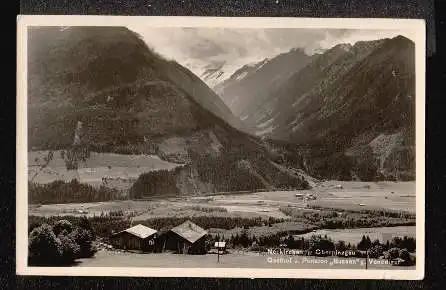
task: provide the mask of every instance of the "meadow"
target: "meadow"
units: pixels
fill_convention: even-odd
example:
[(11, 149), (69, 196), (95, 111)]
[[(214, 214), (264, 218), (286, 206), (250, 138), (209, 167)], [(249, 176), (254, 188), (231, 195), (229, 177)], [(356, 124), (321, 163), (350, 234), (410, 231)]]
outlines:
[(377, 239), (381, 242), (385, 242), (392, 239), (394, 237), (399, 237), (403, 236), (412, 237), (416, 237), (416, 226), (397, 226), (395, 227), (388, 227), (366, 228), (344, 229), (321, 229), (308, 233), (297, 235), (294, 236), (297, 238), (309, 238), (313, 235), (320, 235), (325, 236), (325, 235), (333, 240), (338, 241), (342, 240), (347, 243), (355, 244), (360, 240), (363, 235), (369, 236), (372, 241)]
[(34, 151), (28, 152), (28, 179), (38, 183), (49, 183), (57, 180), (70, 181), (75, 178), (79, 180), (79, 182), (97, 186), (103, 184), (105, 180), (107, 186), (116, 188), (126, 190), (130, 187), (140, 174), (156, 170), (165, 169), (169, 170), (182, 165), (165, 161), (161, 159), (156, 155), (147, 155), (104, 153), (91, 152), (90, 157), (84, 162), (80, 162), (78, 170), (67, 170), (65, 162), (63, 158), (64, 150), (53, 151), (53, 157), (44, 168), (43, 166), (46, 162), (45, 158), (47, 158), (49, 151)]

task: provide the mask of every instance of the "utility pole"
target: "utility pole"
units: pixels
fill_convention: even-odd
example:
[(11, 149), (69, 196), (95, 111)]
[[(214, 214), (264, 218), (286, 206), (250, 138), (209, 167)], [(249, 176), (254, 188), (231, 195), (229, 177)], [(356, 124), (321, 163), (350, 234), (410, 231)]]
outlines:
[(365, 268), (368, 269), (368, 247), (366, 250), (366, 259)]
[(219, 238), (217, 241), (217, 263), (219, 263), (220, 248)]

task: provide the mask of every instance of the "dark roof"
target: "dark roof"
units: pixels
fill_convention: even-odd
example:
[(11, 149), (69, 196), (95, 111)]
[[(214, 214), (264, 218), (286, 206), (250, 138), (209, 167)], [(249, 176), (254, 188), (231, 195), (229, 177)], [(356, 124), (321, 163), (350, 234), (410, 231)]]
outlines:
[(180, 225), (171, 229), (171, 231), (182, 237), (192, 243), (194, 243), (201, 238), (207, 234), (207, 231), (195, 224), (189, 220), (187, 220), (187, 221)]
[(125, 232), (131, 234), (140, 238), (144, 239), (156, 233), (157, 233), (157, 231), (141, 224), (139, 224), (137, 225), (132, 227), (117, 233), (115, 235)]

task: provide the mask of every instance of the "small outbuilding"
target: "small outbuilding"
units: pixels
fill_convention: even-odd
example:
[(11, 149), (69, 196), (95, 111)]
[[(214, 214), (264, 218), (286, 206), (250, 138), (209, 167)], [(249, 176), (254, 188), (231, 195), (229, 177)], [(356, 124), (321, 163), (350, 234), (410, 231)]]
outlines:
[(163, 234), (163, 249), (185, 254), (206, 254), (206, 241), (207, 231), (197, 225), (191, 221), (187, 220), (182, 224), (176, 227), (175, 227)]
[(226, 250), (226, 242), (224, 242), (218, 241), (220, 242), (216, 242), (215, 241), (214, 246), (217, 250), (221, 252), (225, 252)]
[(158, 235), (158, 231), (148, 227), (141, 224), (132, 227), (124, 230), (120, 232), (113, 234), (110, 238), (111, 243), (114, 247), (122, 249), (130, 250), (153, 251)]

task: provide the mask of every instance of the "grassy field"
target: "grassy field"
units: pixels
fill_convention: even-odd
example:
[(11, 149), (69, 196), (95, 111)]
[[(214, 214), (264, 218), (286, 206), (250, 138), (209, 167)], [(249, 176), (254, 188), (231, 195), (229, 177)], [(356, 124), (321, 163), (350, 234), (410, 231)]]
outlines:
[(186, 217), (201, 216), (244, 217), (248, 218), (253, 217), (262, 217), (267, 218), (271, 216), (285, 216), (281, 213), (273, 214), (260, 210), (256, 212), (255, 209), (248, 211), (238, 211), (228, 210), (223, 206), (203, 204), (197, 201), (186, 201), (175, 199), (168, 199), (164, 200), (122, 200), (102, 202), (82, 203), (54, 204), (32, 205), (28, 205), (28, 214), (38, 216), (62, 216), (66, 215), (83, 216), (99, 216), (102, 214), (107, 214), (111, 212), (122, 211), (124, 215), (131, 216), (135, 222), (152, 218), (165, 217)]
[[(341, 208), (348, 210), (373, 209), (383, 209), (399, 211), (405, 211), (415, 213), (416, 211), (415, 207), (416, 203), (415, 198), (415, 182), (343, 182), (329, 181), (320, 184), (316, 187), (312, 189), (319, 193), (319, 197), (315, 200), (309, 202), (308, 204), (323, 207)], [(340, 184), (342, 188), (336, 188)]]
[(44, 158), (48, 155), (48, 151), (36, 151), (28, 152), (28, 173), (29, 179), (34, 177), (34, 181), (38, 183), (48, 183), (57, 180), (69, 181), (76, 177), (80, 182), (95, 185), (99, 185), (103, 183), (102, 178), (108, 178), (108, 187), (116, 187), (120, 189), (125, 189), (129, 188), (140, 174), (154, 170), (167, 169), (171, 169), (181, 165), (168, 162), (161, 159), (155, 155), (128, 155), (109, 153), (98, 153), (92, 152), (90, 158), (85, 162), (80, 162), (78, 170), (73, 170), (67, 171), (65, 161), (63, 161), (60, 150), (53, 153), (53, 158), (43, 170), (39, 169), (44, 163)]
[[(415, 213), (415, 182), (347, 182), (327, 181), (315, 185), (312, 189), (295, 191), (277, 191), (236, 194), (215, 195), (211, 197), (201, 197), (195, 199), (210, 205), (216, 205), (224, 207), (231, 211), (269, 212), (271, 216), (276, 213), (281, 206), (287, 206), (304, 209), (308, 206), (330, 207), (351, 210), (374, 209), (382, 209), (400, 211), (404, 211)], [(315, 200), (304, 200), (296, 195), (303, 195), (309, 194), (315, 197)], [(339, 184), (343, 188), (336, 188)]]
[[(153, 253), (147, 254), (127, 253), (108, 251), (99, 251), (94, 258), (84, 259), (80, 259), (77, 266), (84, 267), (151, 267), (174, 268), (243, 268), (300, 269), (365, 269), (365, 258), (352, 258), (320, 257), (281, 255), (269, 255), (252, 252), (234, 252), (220, 256), (220, 261), (218, 264), (216, 254), (196, 255), (186, 255), (166, 253)], [(387, 265), (368, 264), (368, 269), (394, 269), (405, 270), (414, 269), (414, 267), (407, 267)], [(353, 264), (343, 264), (333, 263), (336, 261), (348, 261)]]
[(367, 228), (345, 229), (323, 229), (308, 233), (294, 236), (297, 237), (309, 238), (313, 235), (320, 235), (325, 236), (325, 235), (335, 241), (343, 240), (347, 243), (356, 244), (360, 241), (363, 235), (369, 236), (372, 241), (377, 239), (384, 243), (388, 240), (390, 240), (394, 237), (401, 237), (405, 236), (410, 237), (416, 237), (416, 226), (398, 226), (396, 227), (389, 227)]
[[(316, 228), (315, 226), (310, 224), (299, 221), (285, 221), (287, 222), (274, 223), (269, 226), (257, 226), (246, 229), (247, 236), (256, 236), (257, 238), (262, 237), (268, 236), (281, 233), (285, 235), (289, 232), (309, 232)], [(221, 238), (228, 239), (233, 235), (235, 236), (236, 234), (240, 235), (245, 229), (241, 228), (236, 228), (228, 230), (220, 229), (216, 228), (212, 228), (208, 230), (209, 233), (214, 235), (218, 234)]]

